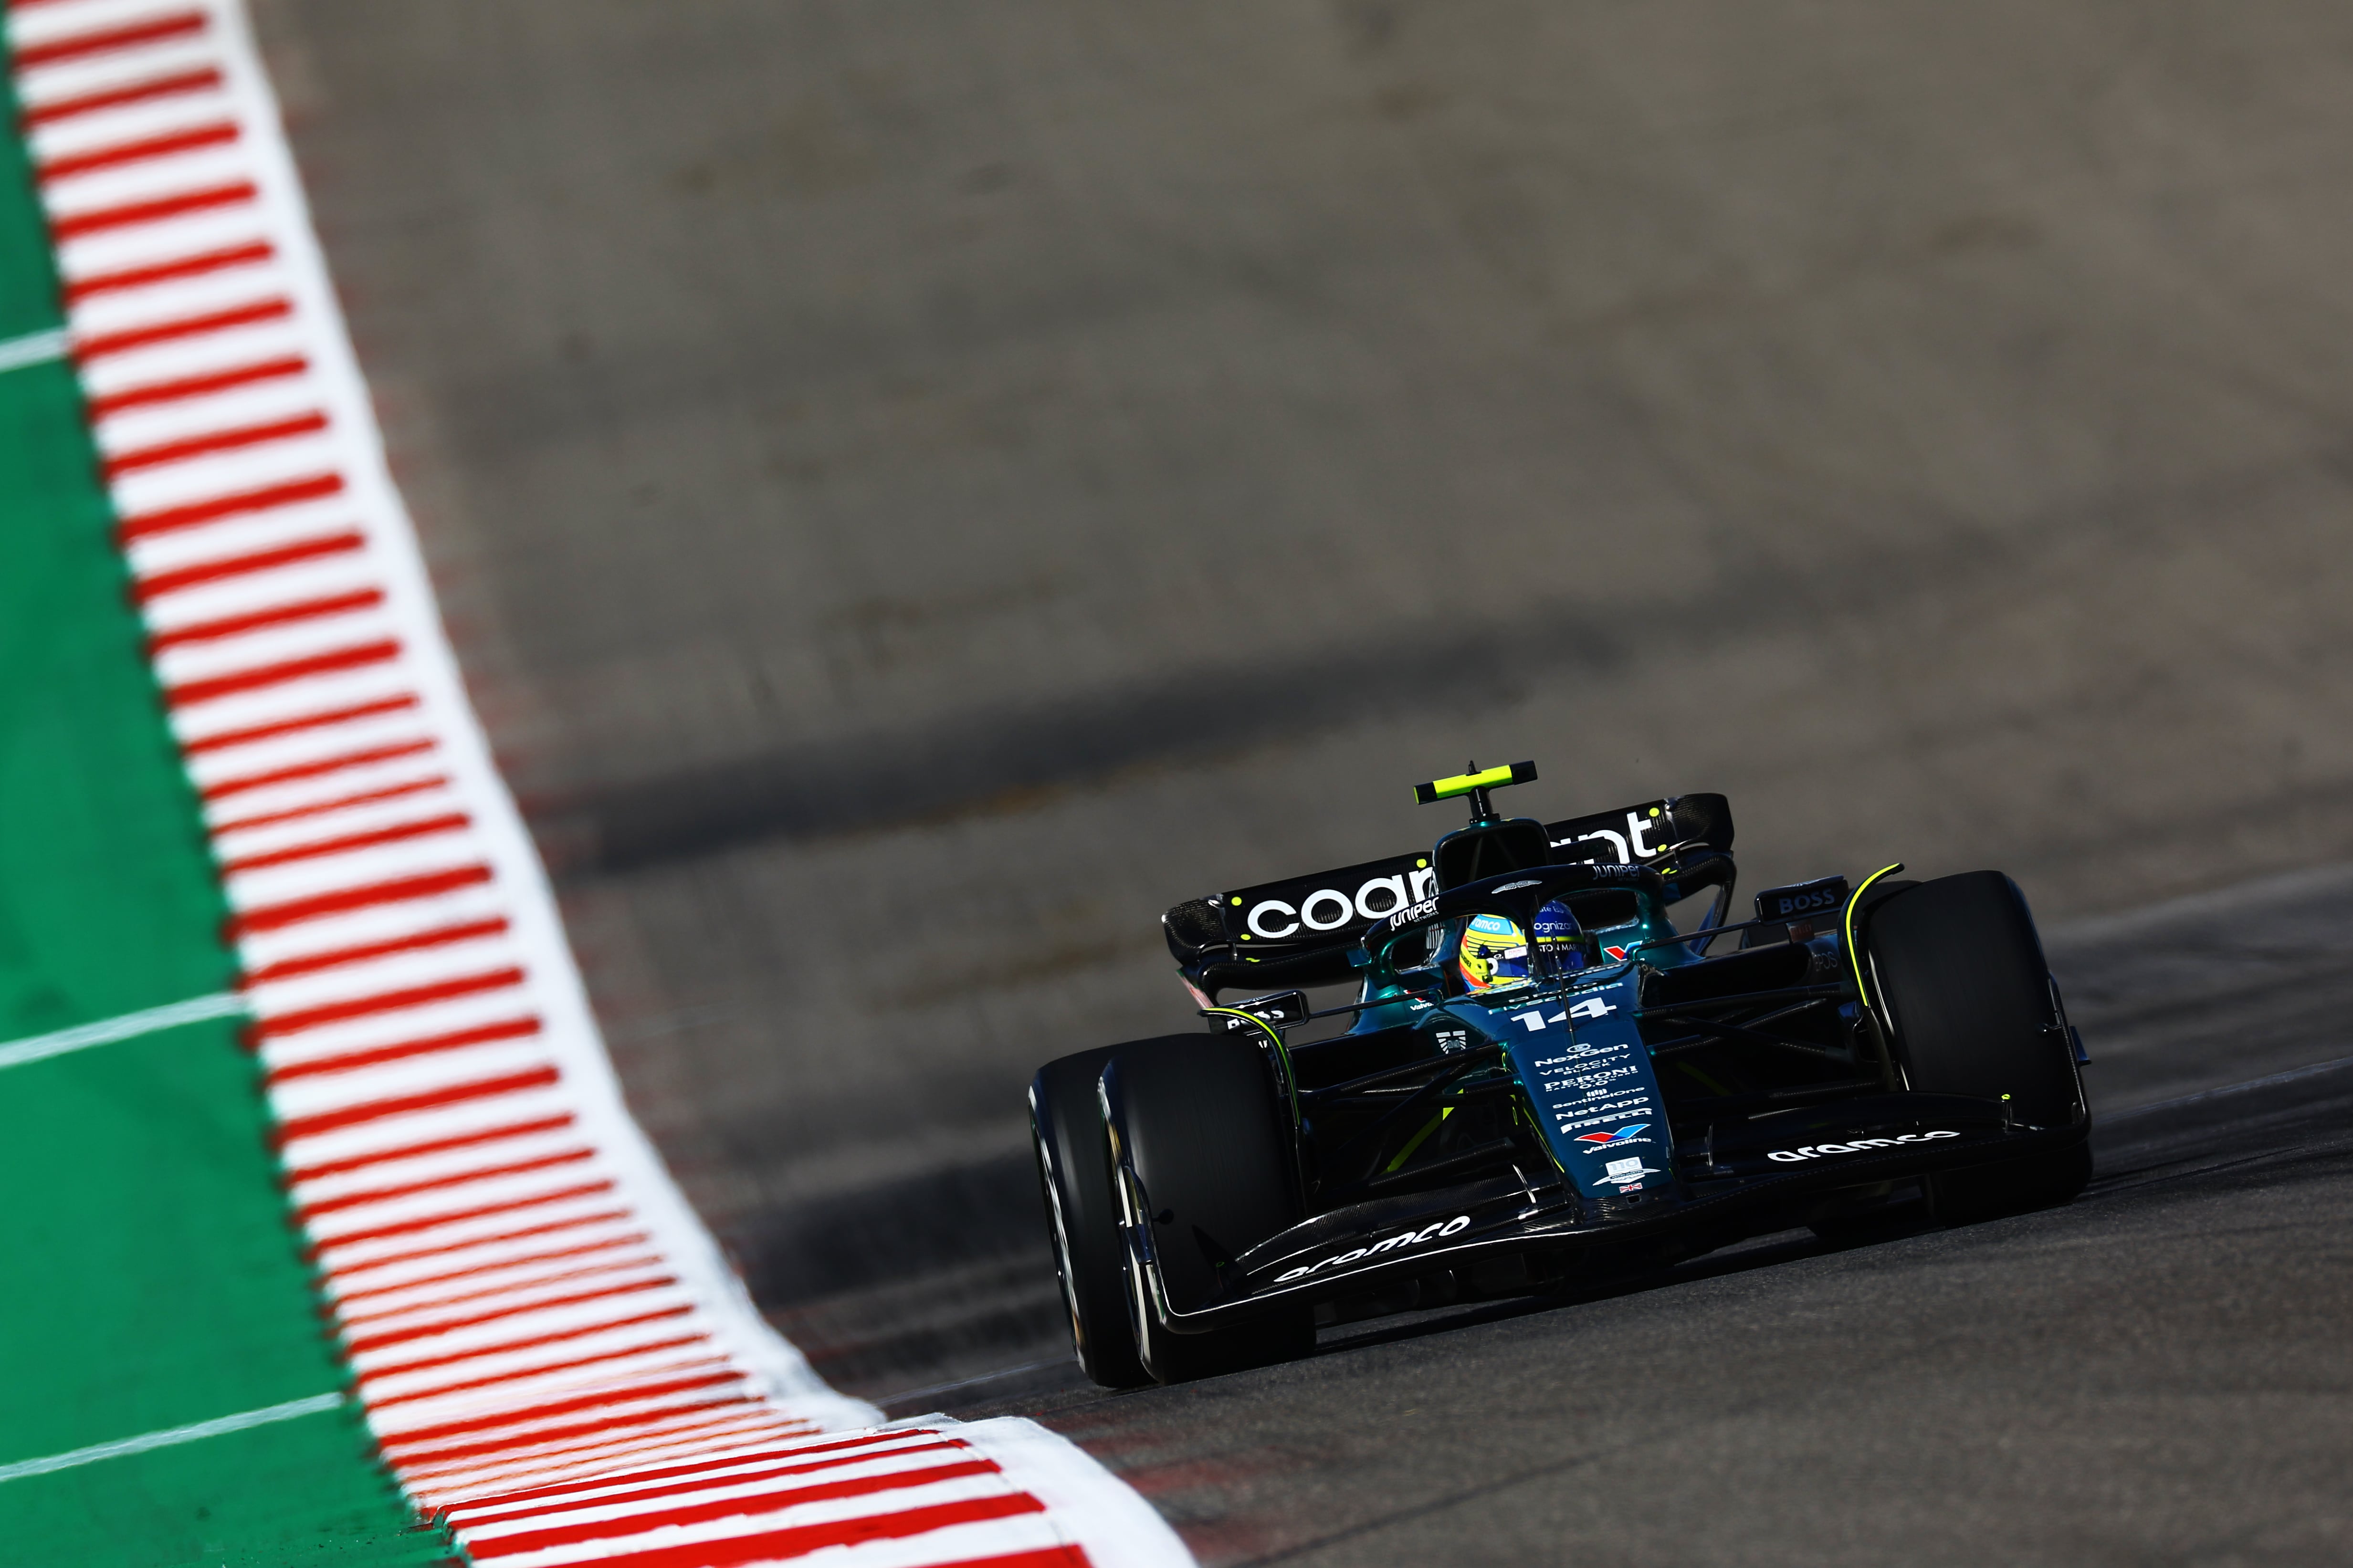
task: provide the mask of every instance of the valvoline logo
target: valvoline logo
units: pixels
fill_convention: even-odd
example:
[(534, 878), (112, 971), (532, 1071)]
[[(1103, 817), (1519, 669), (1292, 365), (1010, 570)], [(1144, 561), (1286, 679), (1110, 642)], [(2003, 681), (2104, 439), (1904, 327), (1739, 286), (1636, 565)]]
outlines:
[(1628, 1124), (1613, 1132), (1592, 1132), (1579, 1135), (1577, 1141), (1588, 1145), (1590, 1152), (1611, 1148), (1633, 1141), (1648, 1128), (1646, 1123)]

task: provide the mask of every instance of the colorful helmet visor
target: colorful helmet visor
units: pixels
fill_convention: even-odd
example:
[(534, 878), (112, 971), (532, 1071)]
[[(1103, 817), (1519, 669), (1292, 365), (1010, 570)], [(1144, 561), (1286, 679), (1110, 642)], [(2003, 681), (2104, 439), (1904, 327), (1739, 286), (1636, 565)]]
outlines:
[(1482, 914), (1472, 917), (1463, 933), (1457, 953), (1458, 968), (1467, 986), (1474, 992), (1525, 981), (1530, 973), (1528, 941), (1516, 923), (1501, 915)]

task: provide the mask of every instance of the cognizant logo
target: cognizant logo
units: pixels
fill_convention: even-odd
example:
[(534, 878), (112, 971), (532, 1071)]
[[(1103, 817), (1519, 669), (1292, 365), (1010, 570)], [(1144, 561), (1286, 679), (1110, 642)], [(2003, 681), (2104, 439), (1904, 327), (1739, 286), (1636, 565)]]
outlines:
[(1434, 892), (1437, 872), (1432, 867), (1413, 871), (1409, 878), (1394, 874), (1368, 879), (1351, 895), (1341, 889), (1319, 889), (1307, 894), (1296, 907), (1282, 900), (1266, 900), (1250, 908), (1245, 918), (1246, 928), (1260, 939), (1279, 940), (1295, 935), (1303, 929), (1322, 933), (1390, 915), (1404, 906)]

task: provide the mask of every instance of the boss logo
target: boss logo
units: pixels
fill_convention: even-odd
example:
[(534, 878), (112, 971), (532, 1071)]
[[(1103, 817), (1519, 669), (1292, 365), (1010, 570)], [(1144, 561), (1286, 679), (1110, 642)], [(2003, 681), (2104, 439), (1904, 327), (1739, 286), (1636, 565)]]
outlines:
[[(1230, 1010), (1221, 1014), (1217, 1021), (1229, 1032), (1251, 1027), (1250, 1020), (1254, 1019), (1279, 1029), (1295, 1025), (1307, 1017), (1309, 1011), (1304, 993), (1291, 992), (1239, 1003)], [(1249, 1017), (1236, 1016), (1237, 1012)]]
[(1848, 901), (1850, 891), (1843, 877), (1834, 877), (1799, 885), (1772, 889), (1757, 894), (1757, 904), (1759, 919), (1786, 921), (1802, 915), (1830, 913), (1839, 910)]

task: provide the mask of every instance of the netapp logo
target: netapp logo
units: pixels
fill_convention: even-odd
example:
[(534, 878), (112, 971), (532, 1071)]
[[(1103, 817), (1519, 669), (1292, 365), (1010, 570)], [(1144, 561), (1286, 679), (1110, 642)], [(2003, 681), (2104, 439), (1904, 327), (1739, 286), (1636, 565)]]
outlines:
[(1451, 1236), (1467, 1227), (1471, 1222), (1468, 1215), (1458, 1215), (1451, 1220), (1432, 1223), (1420, 1230), (1400, 1233), (1370, 1246), (1323, 1259), (1313, 1265), (1293, 1268), (1278, 1277), (1276, 1283), (1289, 1283), (1310, 1276), (1327, 1267), (1343, 1267), (1367, 1258), (1425, 1243), (1431, 1239)]
[(1436, 869), (1424, 867), (1407, 877), (1393, 875), (1370, 879), (1352, 895), (1340, 889), (1318, 889), (1305, 896), (1297, 906), (1281, 900), (1266, 900), (1250, 909), (1245, 918), (1246, 928), (1258, 938), (1278, 941), (1297, 934), (1303, 928), (1316, 932), (1333, 931), (1354, 923), (1380, 919), (1435, 891)]
[(1906, 1134), (1893, 1138), (1873, 1138), (1860, 1139), (1842, 1143), (1830, 1143), (1767, 1152), (1767, 1159), (1778, 1163), (1799, 1163), (1828, 1155), (1853, 1153), (1961, 1136), (1957, 1131), (1934, 1131), (1916, 1134)]

